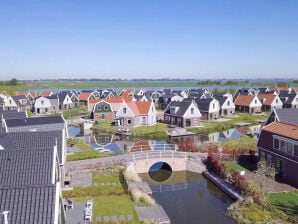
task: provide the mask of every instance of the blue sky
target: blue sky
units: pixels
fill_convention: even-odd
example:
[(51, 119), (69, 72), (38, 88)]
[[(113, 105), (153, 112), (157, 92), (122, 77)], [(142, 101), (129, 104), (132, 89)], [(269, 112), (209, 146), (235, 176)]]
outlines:
[(298, 0), (211, 0), (134, 0), (93, 0), (45, 1), (1, 0), (0, 8), (0, 79), (10, 79), (14, 77), (20, 79), (73, 78), (122, 78), (126, 79), (141, 78), (200, 78), (204, 79), (221, 78), (298, 78)]

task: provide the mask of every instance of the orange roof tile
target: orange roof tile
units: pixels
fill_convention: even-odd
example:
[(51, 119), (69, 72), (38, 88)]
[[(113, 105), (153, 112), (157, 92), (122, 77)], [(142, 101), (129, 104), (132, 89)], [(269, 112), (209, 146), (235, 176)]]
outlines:
[(138, 141), (133, 144), (130, 148), (130, 152), (141, 151), (146, 151), (151, 150), (151, 148), (148, 141), (142, 140), (140, 141)]
[(80, 101), (87, 101), (91, 94), (92, 93), (86, 92), (82, 92), (78, 95), (80, 96), (78, 97)]
[(151, 105), (151, 101), (131, 101), (133, 102), (128, 102), (127, 104), (128, 106), (132, 111), (135, 115), (144, 115), (149, 113), (149, 110)]
[(45, 97), (53, 95), (52, 94), (52, 92), (41, 92), (40, 95), (41, 96)]
[(274, 100), (276, 97), (276, 95), (272, 94), (259, 94), (258, 97), (264, 106), (265, 105), (271, 105)]
[(134, 90), (132, 89), (128, 89), (124, 91), (122, 95), (122, 96), (126, 96), (133, 95), (134, 94)]
[(242, 106), (249, 106), (253, 100), (255, 96), (247, 95), (239, 95), (236, 99), (234, 103), (235, 105)]
[(25, 92), (21, 91), (18, 91), (16, 94), (16, 96), (25, 96), (26, 95)]
[(262, 130), (273, 133), (274, 134), (282, 136), (288, 138), (296, 140), (298, 140), (298, 125), (294, 125), (280, 122), (274, 122), (264, 127)]
[(30, 92), (30, 94), (34, 99), (37, 98), (37, 94), (34, 92)]

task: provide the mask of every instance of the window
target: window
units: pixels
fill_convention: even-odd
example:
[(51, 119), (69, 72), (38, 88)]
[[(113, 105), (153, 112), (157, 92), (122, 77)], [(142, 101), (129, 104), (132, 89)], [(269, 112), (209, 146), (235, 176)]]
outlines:
[(230, 106), (230, 101), (227, 101), (227, 106)]
[(276, 105), (278, 103), (278, 99), (276, 99)]
[(191, 120), (190, 119), (186, 119), (186, 127), (192, 126), (191, 125)]
[(278, 139), (274, 139), (274, 144), (273, 148), (279, 150), (279, 140)]
[(255, 100), (255, 104), (257, 104), (257, 100)]
[(41, 100), (41, 104), (44, 104), (44, 100)]
[(123, 108), (123, 113), (126, 114), (126, 108)]
[(191, 114), (194, 114), (194, 108), (191, 108)]
[(108, 106), (104, 106), (104, 110), (108, 110)]
[(281, 140), (280, 143), (280, 150), (284, 152), (286, 151), (286, 142)]
[(298, 145), (295, 145), (294, 148), (294, 155), (297, 156), (298, 156)]
[(101, 119), (105, 119), (105, 114), (101, 114)]
[(270, 166), (272, 162), (272, 155), (271, 154), (267, 154), (267, 162)]
[(131, 123), (131, 119), (128, 119), (127, 122), (128, 125), (132, 124)]
[(212, 104), (214, 110), (215, 107), (215, 104)]

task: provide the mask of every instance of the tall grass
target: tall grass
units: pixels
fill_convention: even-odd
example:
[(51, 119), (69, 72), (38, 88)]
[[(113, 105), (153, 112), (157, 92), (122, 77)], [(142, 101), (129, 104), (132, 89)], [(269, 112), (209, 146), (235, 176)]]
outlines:
[(124, 170), (123, 173), (124, 179), (128, 182), (141, 182), (142, 180), (137, 173), (132, 171)]
[(156, 202), (151, 196), (150, 196), (144, 192), (136, 188), (134, 188), (130, 190), (131, 195), (134, 202), (136, 206), (144, 207), (151, 206), (157, 203)]

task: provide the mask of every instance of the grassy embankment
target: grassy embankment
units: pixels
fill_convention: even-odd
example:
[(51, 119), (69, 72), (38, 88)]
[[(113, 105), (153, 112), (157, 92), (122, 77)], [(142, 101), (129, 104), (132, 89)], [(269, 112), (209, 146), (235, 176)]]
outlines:
[(112, 154), (108, 153), (101, 153), (97, 151), (92, 147), (83, 141), (84, 140), (70, 138), (70, 139), (67, 140), (67, 145), (71, 145), (81, 150), (82, 151), (71, 154), (67, 155), (67, 161), (73, 161), (90, 159), (95, 158), (99, 158), (109, 156)]
[(122, 167), (116, 166), (110, 166), (112, 167), (101, 168), (97, 169), (92, 172), (92, 186), (88, 187), (75, 187), (72, 191), (63, 191), (63, 198), (72, 198), (76, 202), (85, 202), (88, 200), (93, 200), (93, 218), (95, 222), (96, 217), (112, 216), (115, 215), (117, 216), (122, 215), (133, 215), (133, 220), (126, 222), (132, 224), (139, 224), (138, 218), (134, 209), (134, 204), (132, 200), (130, 195), (127, 194), (121, 178), (120, 172), (122, 171)]
[[(132, 137), (155, 138), (154, 139), (169, 137), (167, 135), (167, 128), (165, 124), (158, 123), (158, 124), (150, 126), (144, 126), (136, 127), (131, 129), (132, 135)], [(110, 122), (106, 121), (100, 121), (99, 123), (94, 125), (91, 129), (94, 131), (98, 132), (115, 133), (118, 129), (118, 127), (114, 126), (112, 126)]]
[(268, 195), (269, 202), (276, 208), (283, 211), (283, 212), (287, 214), (291, 222), (296, 223), (298, 223), (298, 214), (297, 209), (298, 211), (298, 189), (293, 192), (288, 192), (272, 193)]
[(237, 113), (235, 117), (231, 118), (229, 118), (229, 120), (221, 122), (213, 121), (201, 121), (201, 123), (202, 127), (194, 128), (189, 128), (189, 131), (193, 132), (197, 134), (207, 134), (215, 132), (220, 132), (229, 129), (234, 128), (236, 123), (241, 122), (251, 123), (251, 125), (255, 125), (258, 124), (258, 120), (261, 119), (266, 119), (268, 118), (268, 114), (260, 115), (256, 115), (245, 113)]

